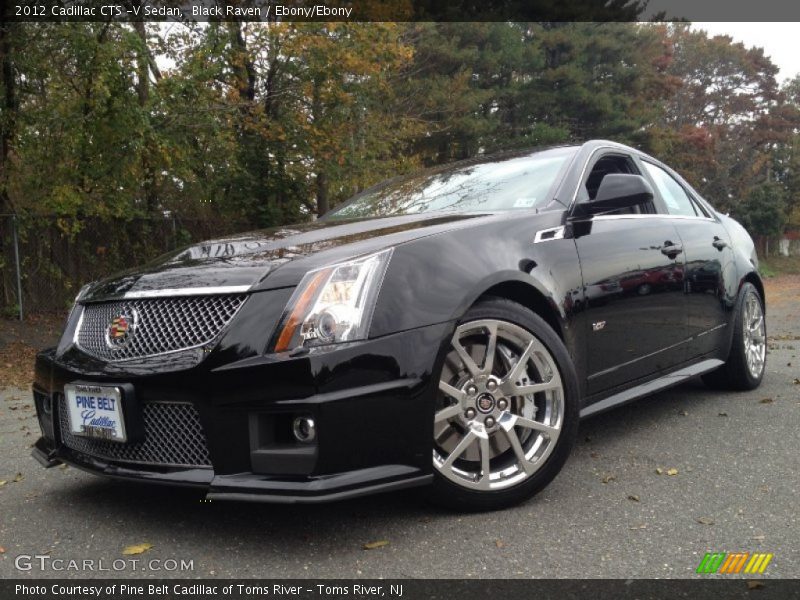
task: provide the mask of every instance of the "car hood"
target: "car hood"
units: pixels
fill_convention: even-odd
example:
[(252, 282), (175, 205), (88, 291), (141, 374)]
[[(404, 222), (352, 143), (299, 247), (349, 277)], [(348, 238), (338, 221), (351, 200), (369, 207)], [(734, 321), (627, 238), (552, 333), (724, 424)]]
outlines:
[(177, 290), (187, 294), (210, 293), (216, 288), (248, 290), (295, 286), (308, 270), (451, 229), (462, 227), (486, 214), (445, 214), (441, 213), (343, 221), (339, 220), (322, 220), (296, 225), (272, 228), (198, 243), (164, 255), (142, 267), (124, 272), (92, 284), (81, 296), (83, 302), (106, 300), (124, 297), (156, 295), (161, 291), (172, 295)]

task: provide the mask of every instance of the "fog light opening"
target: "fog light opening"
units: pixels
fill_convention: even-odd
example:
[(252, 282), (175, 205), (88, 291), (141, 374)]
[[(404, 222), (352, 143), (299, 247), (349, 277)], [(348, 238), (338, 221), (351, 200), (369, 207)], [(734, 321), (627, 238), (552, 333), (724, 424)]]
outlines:
[(311, 417), (305, 416), (294, 418), (292, 428), (294, 436), (300, 443), (312, 443), (316, 437), (316, 430), (314, 421)]

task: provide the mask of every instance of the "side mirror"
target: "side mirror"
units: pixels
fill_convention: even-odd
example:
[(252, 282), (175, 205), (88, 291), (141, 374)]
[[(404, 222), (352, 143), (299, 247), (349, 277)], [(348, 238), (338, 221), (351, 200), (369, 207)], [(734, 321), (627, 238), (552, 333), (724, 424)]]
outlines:
[(642, 175), (626, 174), (607, 174), (603, 178), (594, 199), (577, 205), (576, 210), (579, 216), (587, 215), (627, 208), (652, 201), (654, 194), (653, 188)]

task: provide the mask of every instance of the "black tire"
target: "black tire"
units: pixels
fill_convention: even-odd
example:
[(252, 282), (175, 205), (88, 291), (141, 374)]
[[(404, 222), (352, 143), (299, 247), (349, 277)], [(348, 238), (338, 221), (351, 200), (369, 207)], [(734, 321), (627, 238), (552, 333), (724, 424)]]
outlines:
[[(509, 300), (497, 298), (487, 298), (475, 304), (463, 317), (459, 324), (488, 319), (503, 320), (526, 330), (537, 338), (550, 353), (558, 369), (563, 388), (564, 404), (562, 427), (553, 450), (542, 465), (525, 480), (516, 485), (502, 490), (480, 491), (465, 488), (451, 481), (434, 469), (435, 478), (431, 490), (430, 498), (435, 504), (459, 511), (486, 511), (497, 510), (513, 506), (530, 498), (547, 486), (561, 470), (571, 451), (577, 436), (579, 417), (579, 385), (573, 362), (561, 339), (547, 322), (529, 309)], [(437, 375), (438, 382), (441, 371)]]
[[(733, 316), (733, 331), (731, 348), (725, 364), (716, 370), (702, 376), (703, 382), (712, 389), (735, 390), (745, 391), (757, 388), (761, 383), (766, 367), (766, 352), (761, 370), (756, 376), (752, 374), (748, 365), (746, 353), (746, 339), (744, 321), (744, 308), (748, 298), (754, 298), (761, 308), (762, 315), (765, 315), (763, 299), (753, 284), (746, 282), (740, 290)], [(764, 333), (766, 339), (766, 323), (764, 323)]]

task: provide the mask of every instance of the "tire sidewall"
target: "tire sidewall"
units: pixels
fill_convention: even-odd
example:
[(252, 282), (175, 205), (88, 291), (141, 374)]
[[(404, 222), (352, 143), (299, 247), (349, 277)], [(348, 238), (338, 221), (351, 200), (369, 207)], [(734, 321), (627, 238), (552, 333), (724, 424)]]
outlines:
[(755, 287), (752, 283), (746, 282), (742, 287), (740, 291), (737, 308), (735, 315), (736, 320), (735, 324), (732, 349), (730, 358), (735, 360), (734, 365), (739, 368), (748, 388), (753, 389), (759, 386), (763, 379), (766, 368), (766, 353), (764, 364), (758, 377), (755, 377), (751, 374), (747, 364), (747, 359), (745, 346), (744, 319), (745, 304), (747, 299), (750, 295), (754, 296), (761, 306), (762, 313), (764, 320), (765, 342), (766, 345), (766, 317), (763, 300)]

